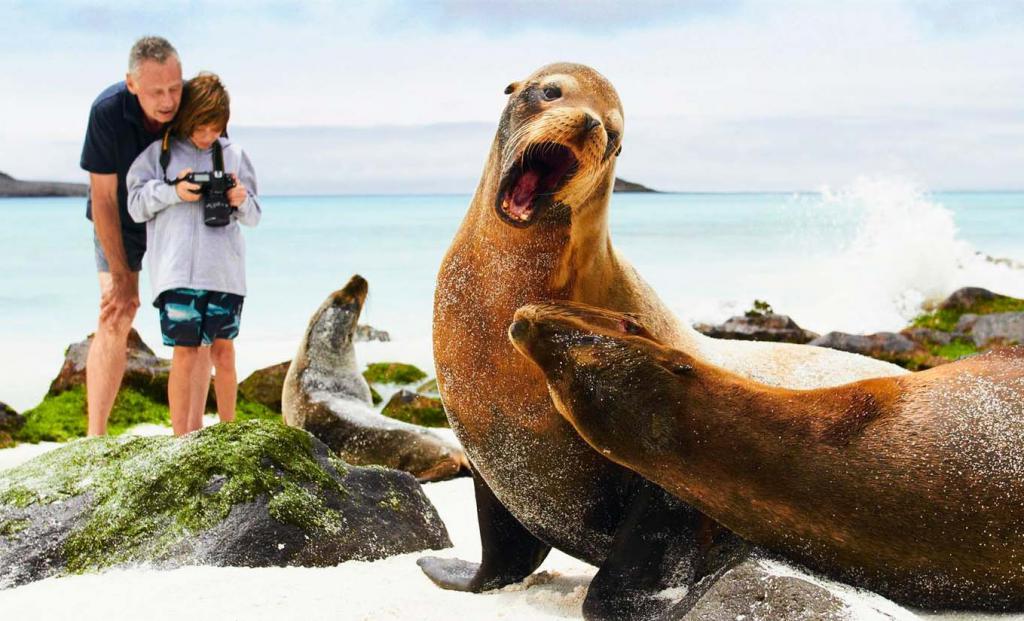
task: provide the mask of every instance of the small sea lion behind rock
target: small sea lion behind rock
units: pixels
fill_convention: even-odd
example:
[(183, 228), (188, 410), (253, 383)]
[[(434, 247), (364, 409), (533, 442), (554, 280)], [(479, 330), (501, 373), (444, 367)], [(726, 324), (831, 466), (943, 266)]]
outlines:
[(796, 390), (767, 386), (660, 343), (633, 316), (581, 305), (547, 304), (521, 307), (508, 332), (516, 348), (543, 370), (556, 408), (594, 449), (663, 487), (746, 539), (837, 578), (913, 607), (1024, 611), (1024, 351), (1024, 347), (997, 350), (916, 374), (870, 379), (831, 388)]
[(424, 428), (384, 417), (373, 409), (370, 388), (358, 370), (352, 340), (368, 289), (367, 281), (356, 274), (344, 288), (331, 294), (312, 317), (297, 353), (287, 373), (282, 394), (282, 414), (289, 425), (305, 429), (321, 440), (346, 461), (358, 465), (376, 464), (409, 472), (422, 481), (440, 480), (469, 473), (469, 464), (460, 446), (453, 440)]

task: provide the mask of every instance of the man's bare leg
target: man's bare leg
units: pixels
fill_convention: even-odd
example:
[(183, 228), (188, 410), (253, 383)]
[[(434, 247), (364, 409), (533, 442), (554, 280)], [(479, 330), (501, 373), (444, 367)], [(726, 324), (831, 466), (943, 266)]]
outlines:
[(172, 362), (168, 384), (168, 399), (173, 431), (175, 436), (181, 436), (191, 431), (190, 424), (190, 416), (192, 404), (192, 387), (194, 383), (195, 370), (200, 356), (198, 347), (174, 346)]
[[(126, 365), (126, 344), (135, 314), (135, 307), (128, 312), (109, 314), (100, 317), (95, 335), (89, 349), (86, 365), (86, 377), (89, 436), (105, 435), (108, 418), (122, 381)], [(110, 291), (113, 285), (111, 274), (107, 272), (99, 272), (101, 299)], [(134, 279), (137, 287), (138, 273), (131, 273)]]
[(237, 395), (237, 374), (235, 366), (235, 352), (232, 339), (215, 339), (211, 349), (211, 355), (216, 372), (214, 382), (219, 417), (221, 422), (230, 422), (235, 420), (235, 414)]
[(191, 388), (191, 402), (189, 420), (189, 431), (194, 431), (203, 428), (203, 416), (206, 410), (206, 405), (209, 392), (211, 373), (211, 355), (209, 346), (200, 346), (198, 350), (197, 360), (193, 373)]

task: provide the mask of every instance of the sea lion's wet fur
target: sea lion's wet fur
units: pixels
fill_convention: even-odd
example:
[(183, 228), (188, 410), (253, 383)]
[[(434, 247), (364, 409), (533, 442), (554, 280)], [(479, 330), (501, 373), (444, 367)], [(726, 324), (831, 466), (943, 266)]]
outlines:
[[(586, 66), (563, 63), (541, 68), (523, 81), (513, 83), (482, 177), (468, 211), (439, 270), (434, 310), (434, 349), (439, 387), (452, 425), (479, 472), (499, 500), (536, 536), (577, 557), (598, 565), (603, 561), (624, 511), (630, 475), (589, 448), (554, 410), (541, 373), (513, 351), (504, 332), (516, 309), (526, 303), (555, 299), (580, 301), (643, 316), (649, 329), (667, 342), (696, 347), (725, 366), (768, 382), (809, 385), (835, 383), (872, 375), (900, 373), (901, 369), (859, 356), (822, 348), (706, 339), (678, 321), (630, 265), (615, 252), (608, 233), (607, 212), (613, 186), (615, 157), (607, 157), (610, 130), (619, 147), (624, 135), (622, 107), (612, 85), (601, 75)], [(513, 228), (496, 216), (495, 205), (507, 155), (527, 147), (526, 139), (547, 140), (546, 127), (561, 133), (565, 118), (579, 118), (584, 110), (602, 120), (606, 130), (589, 133), (592, 146), (578, 152), (579, 168), (552, 206), (530, 228)], [(576, 86), (566, 101), (546, 107), (524, 93), (567, 74)]]
[(283, 415), (289, 425), (304, 428), (324, 442), (348, 462), (359, 465), (376, 464), (409, 472), (421, 480), (437, 480), (468, 473), (468, 461), (458, 445), (425, 428), (388, 418), (373, 410), (369, 386), (358, 370), (353, 343), (353, 337), (367, 292), (367, 282), (355, 275), (344, 288), (331, 294), (312, 317), (286, 377), (282, 398)]
[(594, 308), (537, 305), (524, 308), (515, 317), (529, 322), (511, 330), (518, 349), (542, 367), (559, 410), (597, 451), (658, 484), (742, 536), (832, 576), (917, 607), (1016, 610), (1024, 608), (1024, 347), (995, 351), (911, 375), (871, 379), (825, 389), (789, 390), (757, 383), (684, 352), (665, 346), (649, 333), (629, 334), (624, 328), (630, 317)]

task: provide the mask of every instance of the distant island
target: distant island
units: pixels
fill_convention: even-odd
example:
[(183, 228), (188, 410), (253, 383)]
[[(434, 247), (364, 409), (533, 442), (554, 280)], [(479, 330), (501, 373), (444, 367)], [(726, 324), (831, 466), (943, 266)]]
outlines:
[(89, 186), (85, 184), (58, 182), (26, 181), (18, 180), (0, 171), (0, 197), (40, 197), (87, 196)]
[[(18, 180), (5, 173), (0, 172), (0, 198), (7, 197), (42, 197), (87, 196), (89, 187), (87, 184), (60, 182), (32, 181)], [(659, 192), (640, 184), (615, 177), (613, 191), (625, 193), (654, 193)]]
[(618, 192), (654, 193), (658, 190), (654, 190), (638, 183), (632, 182), (616, 177), (614, 182), (613, 191)]

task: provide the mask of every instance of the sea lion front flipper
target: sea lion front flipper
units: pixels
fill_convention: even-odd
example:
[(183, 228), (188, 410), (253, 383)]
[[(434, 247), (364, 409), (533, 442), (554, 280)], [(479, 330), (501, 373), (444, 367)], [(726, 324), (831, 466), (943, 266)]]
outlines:
[[(739, 538), (721, 527), (692, 507), (672, 496), (655, 484), (638, 476), (627, 514), (617, 530), (611, 550), (590, 584), (583, 606), (584, 617), (589, 621), (650, 620), (666, 618), (666, 611), (676, 612), (678, 603), (699, 578), (709, 571), (715, 571), (705, 561), (712, 546), (716, 549)], [(677, 595), (669, 589), (680, 589)]]
[(501, 504), (477, 472), (472, 470), (482, 548), (482, 563), (477, 563), (456, 559), (433, 557), (421, 557), (417, 563), (428, 577), (440, 587), (452, 590), (478, 592), (497, 588), (520, 581), (530, 575), (543, 561), (551, 549), (549, 545), (536, 538)]

